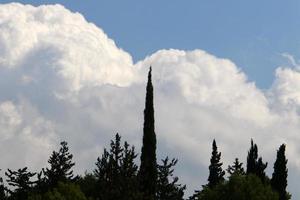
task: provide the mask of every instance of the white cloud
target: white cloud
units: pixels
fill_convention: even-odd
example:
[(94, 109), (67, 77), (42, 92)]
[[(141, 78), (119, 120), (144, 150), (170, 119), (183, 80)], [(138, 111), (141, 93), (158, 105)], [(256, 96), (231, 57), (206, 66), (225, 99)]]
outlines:
[[(254, 138), (264, 159), (270, 161), (269, 168), (271, 172), (276, 150), (281, 143), (286, 142), (290, 167), (294, 170), (300, 171), (300, 134), (299, 106), (300, 102), (300, 76), (297, 69), (277, 68), (276, 79), (272, 87), (265, 92), (256, 87), (254, 83), (247, 80), (247, 76), (230, 60), (219, 58), (201, 50), (188, 51), (174, 50), (161, 50), (134, 64), (130, 55), (115, 45), (100, 28), (88, 22), (78, 13), (73, 13), (59, 5), (35, 7), (13, 3), (0, 6), (0, 134), (1, 140), (0, 151), (5, 153), (0, 162), (0, 169), (21, 167), (25, 163), (35, 170), (44, 166), (50, 153), (58, 144), (60, 140), (67, 140), (77, 162), (77, 171), (82, 172), (86, 169), (92, 169), (97, 156), (102, 153), (102, 148), (108, 145), (110, 140), (116, 132), (120, 132), (123, 137), (139, 147), (141, 139), (145, 88), (148, 66), (153, 65), (153, 80), (155, 92), (156, 129), (158, 138), (159, 156), (169, 154), (179, 158), (179, 170), (184, 182), (188, 183), (190, 190), (196, 189), (206, 182), (212, 139), (216, 138), (226, 167), (236, 156), (245, 160), (251, 137)], [(296, 188), (296, 182), (290, 182), (291, 189)], [(197, 174), (189, 169), (198, 170)]]

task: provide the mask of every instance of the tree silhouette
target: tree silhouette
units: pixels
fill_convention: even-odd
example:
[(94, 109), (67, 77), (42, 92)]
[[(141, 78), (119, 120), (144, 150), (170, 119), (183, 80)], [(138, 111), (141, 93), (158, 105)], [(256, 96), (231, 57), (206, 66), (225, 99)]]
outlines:
[(266, 178), (265, 169), (267, 168), (267, 164), (269, 163), (265, 163), (262, 161), (262, 157), (259, 157), (258, 159), (258, 149), (256, 143), (255, 145), (252, 139), (251, 140), (251, 146), (248, 152), (247, 161), (247, 168), (246, 175), (253, 174), (259, 177), (264, 184)]
[(153, 94), (153, 88), (151, 78), (151, 66), (148, 75), (148, 79), (146, 91), (146, 98), (144, 114), (143, 140), (143, 143), (141, 153), (141, 158), (140, 156), (141, 161), (139, 173), (139, 178), (141, 192), (146, 196), (144, 198), (154, 199), (156, 194), (157, 174), (156, 148), (156, 138), (154, 122), (154, 117)]
[(28, 168), (26, 167), (24, 168), (16, 170), (18, 171), (13, 171), (9, 169), (5, 173), (5, 175), (9, 178), (6, 180), (9, 185), (14, 187), (16, 189), (12, 190), (9, 190), (9, 194), (10, 193), (12, 198), (26, 200), (28, 197), (28, 195), (32, 188), (33, 184), (35, 184), (35, 181), (33, 181), (29, 180), (37, 174), (35, 173), (28, 172)]
[(232, 174), (239, 175), (244, 175), (245, 173), (243, 166), (242, 168), (243, 163), (240, 163), (238, 158), (236, 158), (232, 166), (229, 165), (227, 171), (230, 175), (234, 175)]
[(178, 161), (177, 159), (172, 159), (170, 162), (168, 157), (166, 157), (166, 158), (162, 160), (162, 164), (158, 166), (158, 176), (157, 195), (157, 199), (162, 200), (183, 200), (184, 190), (187, 189), (185, 185), (178, 184), (178, 182), (179, 178), (175, 176), (174, 178), (174, 168)]
[(274, 164), (274, 171), (272, 175), (271, 184), (273, 189), (278, 192), (279, 196), (279, 200), (286, 200), (288, 199), (287, 190), (286, 192), (287, 182), (288, 171), (287, 166), (287, 160), (285, 156), (285, 144), (282, 144), (277, 152), (277, 156), (276, 160)]
[(50, 164), (50, 168), (43, 169), (43, 173), (45, 177), (45, 179), (50, 188), (56, 187), (55, 186), (59, 183), (57, 182), (62, 182), (73, 181), (74, 179), (73, 171), (72, 169), (75, 164), (72, 160), (73, 156), (69, 151), (67, 144), (68, 143), (64, 141), (60, 143), (61, 146), (58, 152), (54, 151), (53, 150), (52, 154), (49, 159), (48, 162)]
[(121, 144), (121, 137), (116, 133), (115, 140), (111, 140), (110, 149), (108, 152), (105, 148), (101, 157), (97, 158), (96, 167), (94, 171), (94, 175), (96, 179), (97, 185), (95, 193), (95, 198), (99, 198), (102, 200), (112, 200), (116, 199), (123, 200), (131, 199), (132, 200), (136, 199), (139, 195), (138, 189), (137, 174), (138, 168), (134, 161), (137, 156), (135, 152), (134, 147), (130, 147), (130, 146), (126, 141), (122, 147)]
[(209, 172), (208, 183), (208, 187), (212, 188), (216, 186), (216, 185), (224, 180), (225, 171), (223, 171), (221, 167), (222, 165), (221, 161), (220, 163), (221, 156), (221, 152), (218, 152), (216, 142), (217, 141), (213, 140), (212, 149), (212, 156), (210, 160)]

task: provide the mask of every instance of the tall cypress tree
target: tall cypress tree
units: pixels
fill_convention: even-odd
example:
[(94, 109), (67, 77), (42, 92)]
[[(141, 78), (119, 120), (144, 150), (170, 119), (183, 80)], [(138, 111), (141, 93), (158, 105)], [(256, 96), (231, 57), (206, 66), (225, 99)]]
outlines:
[(216, 185), (224, 180), (225, 171), (223, 171), (221, 167), (223, 163), (220, 162), (221, 156), (221, 152), (218, 152), (216, 142), (217, 141), (213, 140), (212, 151), (212, 156), (210, 161), (209, 172), (208, 183), (208, 187), (212, 188), (216, 186)]
[(154, 200), (156, 192), (157, 176), (158, 172), (157, 168), (156, 151), (156, 138), (154, 122), (154, 117), (153, 94), (153, 88), (151, 78), (151, 66), (148, 75), (148, 79), (146, 91), (146, 98), (144, 114), (143, 140), (143, 143), (141, 153), (141, 158), (140, 156), (141, 161), (139, 173), (140, 191), (145, 195), (144, 199), (148, 198)]
[(286, 145), (282, 144), (277, 152), (277, 156), (276, 160), (274, 164), (274, 171), (272, 175), (271, 184), (273, 189), (278, 192), (279, 196), (279, 200), (286, 200), (288, 199), (287, 190), (286, 192), (287, 182), (288, 171), (287, 166), (287, 160), (285, 154), (285, 146)]

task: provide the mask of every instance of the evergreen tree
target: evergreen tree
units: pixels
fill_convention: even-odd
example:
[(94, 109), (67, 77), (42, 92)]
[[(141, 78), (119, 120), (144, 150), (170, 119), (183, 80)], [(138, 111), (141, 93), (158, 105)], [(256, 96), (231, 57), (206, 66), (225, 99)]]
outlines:
[(262, 157), (259, 157), (258, 159), (258, 150), (257, 145), (253, 143), (253, 140), (251, 140), (251, 146), (249, 152), (248, 150), (247, 163), (247, 170), (246, 174), (249, 175), (249, 174), (253, 174), (259, 177), (263, 183), (266, 181), (266, 177), (265, 170), (267, 168), (267, 164), (269, 163), (265, 163), (262, 161)]
[(137, 156), (134, 146), (130, 147), (130, 146), (126, 141), (124, 144), (123, 152), (123, 156), (121, 162), (120, 168), (121, 182), (122, 193), (125, 198), (123, 200), (130, 199), (132, 200), (141, 198), (141, 194), (139, 193), (138, 184), (138, 180), (137, 175), (138, 171), (138, 167), (135, 163), (135, 160)]
[(139, 173), (140, 190), (145, 196), (144, 198), (154, 199), (156, 194), (157, 172), (156, 149), (156, 138), (154, 122), (154, 117), (153, 94), (153, 88), (151, 78), (151, 66), (148, 75), (148, 79), (146, 91), (146, 98), (144, 114), (143, 140), (143, 143), (141, 153), (141, 161)]
[(257, 162), (256, 169), (256, 175), (260, 178), (263, 183), (265, 183), (265, 182), (267, 178), (265, 171), (266, 167), (267, 169), (267, 164), (269, 163), (265, 163), (263, 162), (261, 157), (260, 157)]
[(210, 160), (209, 172), (208, 183), (208, 187), (212, 188), (216, 186), (216, 185), (224, 180), (225, 171), (223, 171), (221, 167), (222, 165), (221, 161), (220, 163), (221, 156), (221, 152), (218, 152), (216, 142), (217, 141), (213, 140), (212, 151), (212, 156)]
[(98, 195), (101, 199), (105, 200), (108, 199), (114, 200), (112, 199), (120, 199), (122, 194), (120, 188), (120, 182), (121, 178), (120, 173), (120, 165), (123, 149), (120, 144), (121, 138), (118, 133), (117, 135), (116, 133), (115, 140), (111, 140), (110, 148), (110, 152), (108, 152), (105, 148), (102, 157), (97, 159), (97, 163), (96, 164), (97, 168), (95, 171), (95, 176), (98, 178), (99, 182), (99, 188), (102, 188), (101, 192), (100, 189)]
[(277, 152), (277, 156), (276, 160), (274, 164), (274, 171), (272, 175), (271, 184), (273, 189), (278, 192), (279, 196), (279, 200), (286, 200), (288, 199), (287, 190), (286, 192), (287, 182), (288, 171), (287, 166), (287, 160), (285, 154), (285, 146), (286, 145), (282, 144)]
[(9, 185), (15, 188), (14, 190), (9, 190), (9, 192), (12, 198), (18, 200), (25, 200), (28, 198), (28, 194), (31, 192), (33, 184), (36, 182), (29, 180), (37, 174), (26, 171), (29, 169), (26, 167), (24, 168), (16, 170), (18, 171), (13, 171), (9, 169), (5, 173), (8, 179), (6, 180)]
[(256, 172), (256, 164), (258, 156), (258, 152), (257, 145), (253, 143), (253, 141), (251, 138), (251, 146), (249, 152), (248, 150), (247, 163), (247, 169), (246, 173), (249, 175), (250, 174), (255, 174)]
[(178, 177), (174, 177), (173, 172), (174, 174), (174, 168), (178, 161), (177, 159), (172, 159), (170, 162), (168, 157), (166, 157), (166, 158), (162, 160), (162, 164), (158, 166), (158, 180), (157, 195), (157, 199), (162, 200), (183, 200), (184, 192), (186, 188), (186, 186), (184, 185), (178, 184)]
[(93, 198), (97, 197), (97, 193), (98, 189), (97, 180), (96, 176), (92, 173), (85, 172), (84, 176), (80, 177), (78, 181), (79, 187), (80, 185), (81, 190), (85, 195), (88, 199), (95, 199)]
[(49, 187), (52, 188), (56, 186), (58, 182), (62, 182), (73, 181), (74, 177), (72, 168), (75, 164), (72, 160), (73, 156), (69, 151), (69, 149), (67, 145), (67, 142), (63, 141), (64, 142), (60, 142), (61, 146), (58, 152), (54, 151), (53, 150), (52, 154), (49, 159), (48, 162), (50, 164), (50, 168), (43, 169), (43, 173), (45, 177), (44, 179)]
[(261, 182), (260, 178), (255, 175), (251, 174), (246, 176), (242, 175), (233, 175), (229, 177), (229, 180), (220, 183), (213, 188), (206, 187), (191, 199), (195, 200), (278, 200), (278, 193), (274, 192), (269, 184), (265, 184)]
[(102, 157), (97, 159), (96, 165), (97, 167), (94, 171), (95, 179), (96, 177), (97, 187), (95, 193), (96, 194), (95, 198), (99, 198), (102, 200), (112, 200), (116, 199), (123, 200), (131, 200), (139, 198), (138, 189), (137, 174), (138, 168), (134, 161), (137, 156), (135, 152), (134, 147), (130, 147), (130, 145), (125, 141), (123, 148), (120, 144), (122, 138), (116, 133), (115, 141), (111, 141), (110, 147), (110, 151), (104, 150)]
[(227, 171), (230, 175), (234, 175), (232, 174), (239, 175), (244, 175), (245, 173), (243, 166), (242, 168), (243, 163), (240, 163), (238, 158), (236, 158), (232, 166), (229, 165)]
[(28, 200), (87, 200), (87, 199), (81, 190), (79, 186), (73, 183), (66, 183), (58, 182), (57, 186), (43, 194), (32, 194), (30, 195)]

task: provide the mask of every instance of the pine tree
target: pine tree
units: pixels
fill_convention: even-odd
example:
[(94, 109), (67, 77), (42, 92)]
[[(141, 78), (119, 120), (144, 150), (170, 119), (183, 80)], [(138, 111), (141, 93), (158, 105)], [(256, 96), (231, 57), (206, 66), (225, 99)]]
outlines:
[(240, 163), (238, 158), (236, 158), (232, 166), (229, 165), (227, 171), (230, 175), (244, 175), (245, 173), (243, 166), (242, 168), (243, 163)]
[(18, 171), (13, 171), (9, 169), (5, 173), (5, 175), (9, 178), (6, 180), (9, 185), (15, 188), (12, 192), (12, 190), (8, 190), (11, 195), (11, 197), (15, 199), (26, 200), (28, 197), (29, 192), (31, 192), (32, 188), (35, 183), (35, 181), (33, 181), (29, 180), (37, 174), (26, 171), (29, 169), (26, 167), (24, 168), (16, 170)]
[(282, 144), (277, 152), (277, 156), (276, 160), (274, 164), (274, 171), (272, 175), (271, 184), (273, 189), (278, 192), (279, 196), (279, 200), (286, 200), (288, 199), (287, 190), (286, 192), (287, 182), (288, 171), (287, 166), (287, 160), (285, 154), (285, 144)]
[(212, 188), (216, 186), (216, 185), (224, 180), (225, 171), (223, 171), (221, 167), (222, 165), (221, 161), (220, 163), (221, 156), (221, 152), (218, 152), (216, 142), (217, 141), (213, 140), (212, 151), (212, 156), (210, 160), (209, 172), (208, 183), (208, 187)]
[(178, 184), (179, 177), (174, 177), (173, 172), (174, 174), (174, 168), (178, 161), (177, 159), (172, 159), (170, 162), (168, 157), (166, 157), (166, 158), (162, 160), (162, 164), (158, 166), (158, 180), (157, 195), (157, 199), (162, 200), (183, 200), (184, 192), (186, 188), (186, 186), (184, 185)]
[(59, 182), (63, 182), (72, 181), (76, 178), (74, 178), (72, 167), (76, 164), (72, 161), (73, 156), (69, 151), (69, 149), (67, 145), (67, 142), (63, 141), (64, 142), (60, 142), (61, 146), (58, 152), (54, 151), (53, 150), (52, 154), (49, 159), (48, 162), (50, 164), (50, 168), (43, 169), (43, 173), (48, 186), (51, 188), (55, 187), (58, 183)]
[(96, 166), (97, 167), (94, 171), (94, 175), (96, 178), (97, 183), (97, 187), (95, 193), (96, 194), (95, 198), (99, 198), (102, 200), (115, 200), (113, 199), (125, 200), (129, 199), (132, 200), (136, 199), (140, 196), (138, 190), (137, 174), (138, 168), (134, 161), (137, 156), (135, 152), (134, 147), (130, 147), (130, 145), (125, 141), (123, 148), (121, 145), (121, 137), (116, 133), (115, 140), (111, 140), (110, 149), (108, 152), (105, 148), (102, 156), (97, 159)]
[(248, 150), (247, 163), (247, 170), (246, 174), (249, 175), (249, 174), (253, 174), (259, 177), (263, 183), (266, 181), (266, 177), (265, 170), (267, 168), (267, 164), (269, 163), (265, 163), (262, 161), (262, 157), (259, 157), (258, 159), (258, 149), (256, 143), (255, 145), (252, 139), (251, 142), (251, 146), (249, 152)]
[(143, 140), (143, 143), (141, 153), (141, 161), (139, 173), (140, 190), (145, 196), (144, 198), (154, 199), (156, 192), (157, 172), (156, 149), (156, 137), (154, 123), (154, 117), (153, 94), (153, 88), (151, 78), (151, 66), (148, 75), (148, 79), (146, 91), (146, 98), (144, 114)]
[(141, 195), (139, 192), (138, 187), (138, 179), (137, 177), (138, 167), (135, 163), (135, 160), (137, 156), (134, 146), (130, 147), (130, 146), (126, 141), (124, 144), (123, 152), (123, 156), (120, 165), (121, 184), (122, 192), (124, 199), (125, 200), (129, 199), (132, 200), (136, 199), (140, 199)]

